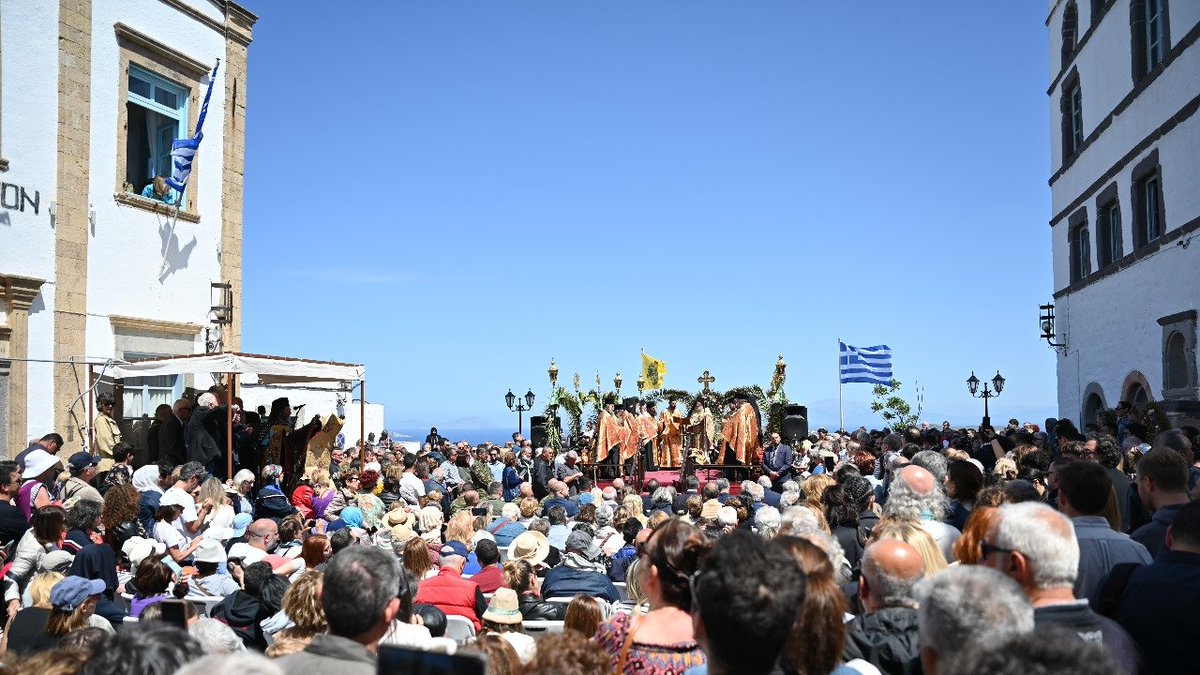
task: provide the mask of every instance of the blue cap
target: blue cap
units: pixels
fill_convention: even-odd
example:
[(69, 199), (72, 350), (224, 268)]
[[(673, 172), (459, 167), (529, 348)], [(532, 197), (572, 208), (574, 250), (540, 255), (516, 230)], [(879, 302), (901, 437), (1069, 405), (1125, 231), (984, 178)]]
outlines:
[(252, 521), (250, 514), (242, 513), (238, 513), (233, 519), (232, 523), (233, 537), (240, 537), (244, 535), (248, 527)]
[(54, 609), (65, 612), (72, 612), (84, 603), (89, 597), (101, 595), (107, 589), (104, 580), (91, 580), (76, 576), (68, 576), (57, 583), (52, 589), (50, 597), (51, 604)]
[(450, 541), (443, 545), (440, 551), (440, 555), (457, 555), (466, 558), (470, 555), (466, 547), (462, 542), (456, 541)]

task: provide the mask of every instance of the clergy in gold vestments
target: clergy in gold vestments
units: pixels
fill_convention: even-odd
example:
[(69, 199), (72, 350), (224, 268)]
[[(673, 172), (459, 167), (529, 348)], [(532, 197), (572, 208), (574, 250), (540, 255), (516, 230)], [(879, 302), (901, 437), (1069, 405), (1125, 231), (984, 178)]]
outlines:
[(597, 429), (595, 434), (596, 440), (593, 459), (591, 463), (596, 464), (605, 462), (614, 448), (619, 448), (625, 435), (621, 420), (614, 413), (612, 404), (608, 404), (600, 411), (597, 422)]
[(304, 470), (304, 474), (309, 474), (318, 468), (329, 470), (332, 450), (337, 438), (343, 427), (345, 421), (335, 415), (330, 415), (317, 433), (308, 440)]
[(744, 464), (757, 461), (761, 446), (761, 440), (758, 427), (758, 421), (753, 406), (747, 401), (738, 401), (729, 417), (724, 420), (722, 432), (727, 457), (731, 455), (733, 460)]
[(618, 414), (624, 427), (621, 445), (621, 461), (624, 462), (631, 460), (636, 457), (639, 449), (638, 436), (638, 422), (634, 414), (627, 409), (622, 409)]
[(711, 461), (709, 453), (715, 440), (715, 421), (706, 404), (700, 402), (693, 410), (687, 421), (687, 427), (691, 435), (692, 442), (690, 449), (690, 453), (695, 461), (700, 464), (709, 464)]
[(669, 406), (658, 418), (659, 435), (656, 463), (659, 468), (676, 468), (680, 466), (682, 461), (682, 435), (685, 418), (676, 408), (676, 404), (673, 400)]

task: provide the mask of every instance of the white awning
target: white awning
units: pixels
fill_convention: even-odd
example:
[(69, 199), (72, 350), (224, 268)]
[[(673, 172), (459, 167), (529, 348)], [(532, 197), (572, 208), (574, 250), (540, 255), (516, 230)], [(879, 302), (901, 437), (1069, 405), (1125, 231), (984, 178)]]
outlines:
[(349, 382), (362, 381), (365, 376), (365, 366), (292, 358), (234, 353), (212, 354), (171, 357), (116, 365), (110, 371), (113, 378), (126, 378), (186, 374), (230, 373), (240, 374), (255, 374), (261, 384), (288, 384), (322, 382)]

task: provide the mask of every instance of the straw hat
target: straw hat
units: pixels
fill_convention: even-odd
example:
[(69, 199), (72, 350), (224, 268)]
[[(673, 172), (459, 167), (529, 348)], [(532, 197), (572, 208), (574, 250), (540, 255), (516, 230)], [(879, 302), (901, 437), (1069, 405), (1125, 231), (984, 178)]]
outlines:
[(400, 508), (395, 508), (387, 513), (380, 519), (380, 523), (383, 528), (390, 528), (402, 524), (411, 527), (416, 524), (416, 516), (412, 513), (401, 506)]
[(518, 597), (515, 591), (509, 588), (502, 587), (497, 589), (482, 617), (483, 621), (488, 621), (500, 624), (519, 624), (524, 620), (519, 610)]
[(401, 523), (392, 526), (390, 530), (392, 545), (401, 544), (405, 543), (411, 539), (415, 538), (417, 535), (409, 524)]
[(513, 539), (509, 547), (509, 560), (522, 559), (534, 565), (544, 562), (549, 554), (550, 545), (545, 535), (536, 531), (526, 531)]

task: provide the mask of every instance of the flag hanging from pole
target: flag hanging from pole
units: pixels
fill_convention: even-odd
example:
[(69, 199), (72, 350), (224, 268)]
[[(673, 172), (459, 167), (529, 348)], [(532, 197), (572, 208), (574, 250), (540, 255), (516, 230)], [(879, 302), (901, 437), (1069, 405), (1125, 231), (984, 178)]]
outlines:
[(646, 389), (660, 389), (664, 388), (664, 379), (667, 372), (666, 363), (642, 353), (641, 355), (642, 365), (642, 375)]
[(192, 168), (193, 161), (203, 137), (202, 129), (220, 62), (219, 58), (212, 71), (206, 94), (201, 107), (193, 137), (189, 139), (177, 139), (172, 142), (171, 156), (172, 164), (172, 174), (165, 182), (173, 189), (182, 194), (186, 187)]
[(891, 358), (892, 353), (889, 347), (885, 345), (866, 347), (854, 347), (839, 341), (840, 350), (839, 361), (839, 374), (841, 383), (863, 383), (889, 386), (893, 378)]

